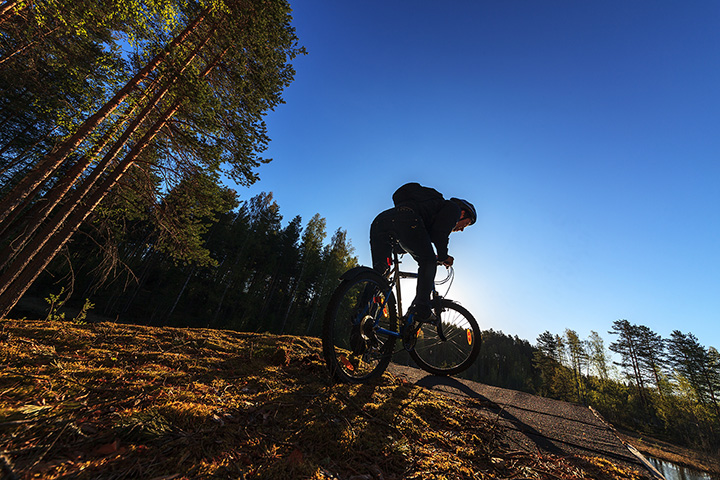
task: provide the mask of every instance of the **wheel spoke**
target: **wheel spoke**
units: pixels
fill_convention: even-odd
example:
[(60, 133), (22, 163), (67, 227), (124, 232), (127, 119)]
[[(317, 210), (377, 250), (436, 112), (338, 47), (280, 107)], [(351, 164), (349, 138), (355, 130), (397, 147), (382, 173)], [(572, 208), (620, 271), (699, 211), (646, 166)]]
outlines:
[(376, 333), (377, 327), (395, 330), (397, 326), (394, 301), (384, 280), (372, 272), (363, 276), (342, 282), (332, 297), (327, 310), (323, 334), (323, 351), (329, 367), (336, 379), (347, 382), (361, 382), (381, 374), (388, 365), (394, 346), (394, 338), (380, 338)]
[(458, 373), (468, 368), (478, 355), (480, 346), (480, 331), (475, 320), (469, 312), (459, 305), (445, 299), (444, 308), (441, 316), (442, 330), (446, 340), (444, 341), (438, 336), (436, 327), (428, 324), (423, 326), (422, 333), (411, 355), (420, 368), (435, 374), (453, 374)]

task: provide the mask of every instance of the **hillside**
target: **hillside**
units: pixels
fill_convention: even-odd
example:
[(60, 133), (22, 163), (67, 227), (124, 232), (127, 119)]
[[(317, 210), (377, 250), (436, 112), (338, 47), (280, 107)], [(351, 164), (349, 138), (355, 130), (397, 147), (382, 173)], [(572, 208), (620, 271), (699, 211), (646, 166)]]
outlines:
[(490, 416), (484, 416), (461, 400), (431, 392), (389, 375), (370, 386), (333, 385), (325, 371), (318, 339), (199, 329), (158, 328), (108, 323), (80, 325), (70, 322), (0, 321), (0, 451), (4, 452), (7, 478), (150, 479), (223, 478), (267, 479), (298, 478), (357, 480), (498, 478), (569, 479), (641, 479), (641, 473), (618, 467), (600, 458), (535, 455), (503, 448), (504, 431)]

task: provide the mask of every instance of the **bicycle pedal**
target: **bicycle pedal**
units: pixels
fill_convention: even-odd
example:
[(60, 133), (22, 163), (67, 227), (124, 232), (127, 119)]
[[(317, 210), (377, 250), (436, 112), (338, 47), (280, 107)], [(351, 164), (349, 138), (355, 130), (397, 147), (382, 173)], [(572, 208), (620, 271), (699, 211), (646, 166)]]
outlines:
[(421, 327), (422, 323), (418, 322), (414, 322), (414, 323), (407, 327), (404, 332), (402, 337), (403, 345), (406, 351), (412, 351), (417, 343), (418, 333)]

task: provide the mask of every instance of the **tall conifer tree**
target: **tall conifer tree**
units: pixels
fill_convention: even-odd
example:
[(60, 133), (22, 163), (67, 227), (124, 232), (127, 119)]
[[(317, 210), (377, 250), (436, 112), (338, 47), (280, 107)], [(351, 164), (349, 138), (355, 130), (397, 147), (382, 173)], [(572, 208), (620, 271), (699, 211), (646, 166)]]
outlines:
[[(256, 181), (255, 167), (268, 160), (259, 157), (269, 141), (262, 115), (282, 101), (281, 92), (292, 80), (294, 71), (288, 62), (301, 51), (290, 23), (290, 6), (284, 1), (203, 1), (175, 2), (162, 0), (143, 2), (144, 11), (128, 11), (127, 5), (64, 1), (47, 3), (59, 7), (60, 28), (70, 38), (79, 37), (95, 45), (106, 45), (113, 31), (124, 32), (140, 48), (136, 73), (86, 120), (71, 124), (63, 141), (28, 163), (28, 168), (10, 167), (16, 174), (13, 186), (0, 200), (0, 229), (9, 233), (0, 240), (4, 246), (14, 246), (5, 253), (7, 261), (0, 277), (0, 317), (5, 316), (53, 257), (101, 203), (133, 169), (164, 170), (175, 174), (161, 176), (177, 184), (199, 169), (225, 173), (242, 185)], [(3, 12), (4, 25), (12, 25), (22, 12), (40, 29), (51, 13), (39, 4)], [(4, 46), (4, 58), (23, 59), (22, 52), (35, 49), (33, 39), (18, 39), (26, 46)], [(41, 199), (44, 207), (34, 212), (29, 228), (18, 228), (19, 212), (29, 210)], [(106, 13), (107, 20), (95, 27), (85, 20), (97, 13)], [(84, 32), (92, 27), (104, 34), (104, 42)], [(174, 187), (170, 184), (157, 191), (160, 196)], [(110, 6), (118, 11), (103, 11)]]

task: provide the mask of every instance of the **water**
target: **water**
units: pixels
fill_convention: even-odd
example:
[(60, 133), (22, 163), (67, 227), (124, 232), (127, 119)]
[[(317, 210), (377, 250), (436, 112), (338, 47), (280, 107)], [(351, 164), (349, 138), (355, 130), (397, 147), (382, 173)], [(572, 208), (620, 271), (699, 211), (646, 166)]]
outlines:
[(666, 480), (720, 480), (720, 477), (714, 476), (708, 473), (700, 472), (690, 468), (670, 462), (645, 455), (651, 464), (664, 476)]

